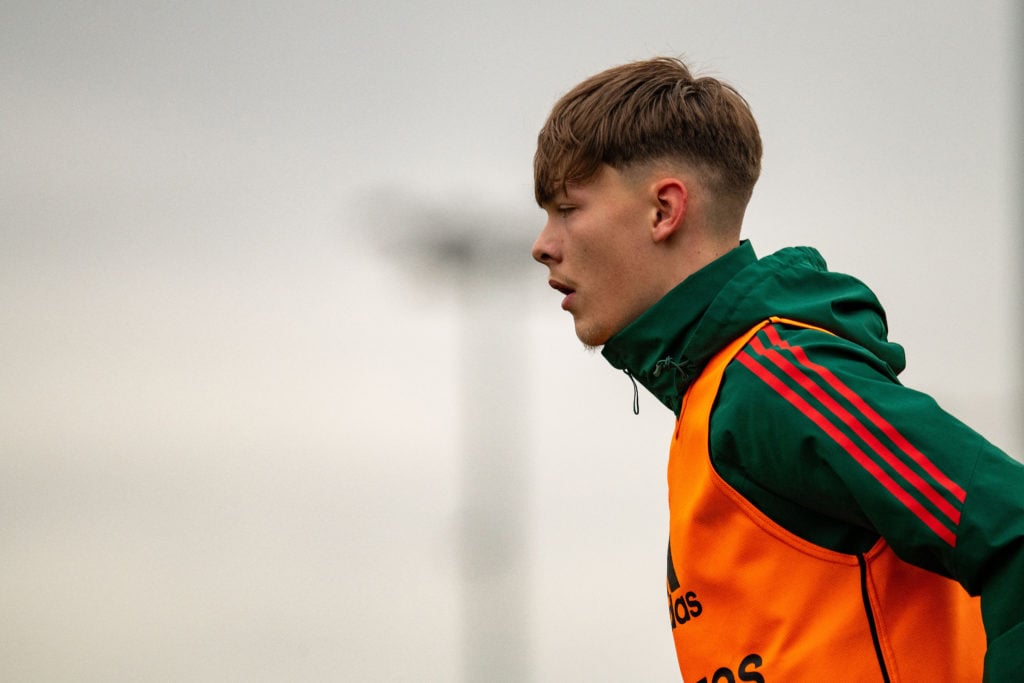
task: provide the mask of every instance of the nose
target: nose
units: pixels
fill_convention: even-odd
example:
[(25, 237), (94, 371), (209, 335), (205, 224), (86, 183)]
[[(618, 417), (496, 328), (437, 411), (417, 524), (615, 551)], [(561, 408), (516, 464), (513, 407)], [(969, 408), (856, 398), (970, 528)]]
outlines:
[(555, 237), (555, 232), (552, 225), (552, 220), (548, 219), (535, 241), (532, 247), (532, 255), (535, 260), (540, 263), (546, 265), (553, 261), (560, 262), (561, 258), (561, 253), (560, 248)]

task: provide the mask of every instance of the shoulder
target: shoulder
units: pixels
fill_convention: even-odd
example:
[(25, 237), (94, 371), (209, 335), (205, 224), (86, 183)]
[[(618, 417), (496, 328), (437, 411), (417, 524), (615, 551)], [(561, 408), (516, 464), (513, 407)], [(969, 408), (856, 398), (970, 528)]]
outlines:
[(716, 406), (720, 416), (733, 415), (744, 424), (754, 418), (758, 434), (788, 435), (776, 433), (778, 429), (791, 430), (794, 425), (823, 428), (828, 421), (822, 419), (824, 413), (848, 423), (847, 414), (852, 408), (860, 411), (878, 395), (882, 395), (900, 386), (897, 377), (888, 364), (860, 345), (820, 329), (799, 327), (774, 322), (761, 329), (737, 355), (726, 369)]
[[(872, 538), (854, 529), (871, 529), (871, 524), (853, 490), (850, 449), (856, 449), (871, 419), (863, 417), (879, 394), (900, 386), (890, 367), (863, 347), (826, 331), (776, 323), (762, 328), (727, 366), (711, 418), (711, 455), (716, 468), (731, 486), (741, 491), (773, 518), (786, 511), (786, 504), (775, 502), (781, 500), (836, 523), (850, 524), (858, 546)], [(814, 522), (815, 534), (800, 534), (822, 544), (817, 529), (827, 522)]]
[(990, 447), (982, 437), (942, 409), (931, 396), (900, 385), (886, 364), (855, 344), (825, 332), (774, 325), (761, 331), (727, 368), (711, 420), (711, 457), (729, 484), (748, 482), (831, 517), (878, 530), (895, 545), (927, 544), (936, 539), (948, 544), (955, 534), (955, 524), (978, 454)]
[(767, 325), (754, 336), (737, 358), (747, 369), (763, 381), (767, 381), (768, 377), (756, 367), (764, 368), (776, 375), (780, 373), (789, 379), (796, 380), (803, 374), (828, 380), (830, 374), (836, 373), (873, 378), (892, 384), (898, 384), (897, 376), (889, 364), (865, 346), (828, 331), (814, 327), (804, 327), (784, 322), (776, 322)]

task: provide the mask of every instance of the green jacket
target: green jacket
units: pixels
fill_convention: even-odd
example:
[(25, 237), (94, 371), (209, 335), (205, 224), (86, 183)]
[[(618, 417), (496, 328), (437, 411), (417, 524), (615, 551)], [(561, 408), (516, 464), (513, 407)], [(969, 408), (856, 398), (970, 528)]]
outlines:
[[(863, 283), (847, 275), (829, 272), (822, 257), (811, 248), (789, 248), (759, 260), (748, 241), (688, 278), (607, 343), (602, 353), (614, 367), (627, 371), (677, 415), (685, 389), (717, 351), (767, 316), (782, 316), (829, 330), (833, 334), (783, 326), (781, 345), (801, 349), (807, 362), (831, 377), (863, 407), (854, 419), (840, 407), (828, 428), (809, 416), (808, 402), (788, 398), (741, 362), (729, 364), (711, 420), (710, 448), (713, 464), (724, 479), (780, 525), (817, 545), (852, 554), (864, 552), (882, 535), (901, 559), (959, 581), (972, 595), (980, 595), (987, 639), (986, 681), (1015, 681), (1024, 676), (1024, 467), (939, 407), (931, 397), (901, 385), (897, 377), (906, 364), (902, 347), (887, 340), (886, 314), (875, 296)], [(909, 445), (907, 451), (878, 445), (888, 430)], [(878, 467), (873, 470), (853, 455), (867, 452)], [(805, 390), (783, 376), (797, 395)], [(960, 489), (963, 498), (948, 493)]]

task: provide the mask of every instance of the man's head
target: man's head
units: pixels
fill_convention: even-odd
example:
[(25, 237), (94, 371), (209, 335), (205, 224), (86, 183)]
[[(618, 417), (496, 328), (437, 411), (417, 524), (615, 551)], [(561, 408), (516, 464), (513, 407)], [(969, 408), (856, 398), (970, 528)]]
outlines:
[(698, 172), (706, 187), (716, 195), (717, 201), (745, 207), (759, 176), (762, 147), (757, 125), (745, 100), (729, 85), (710, 77), (695, 78), (680, 60), (662, 57), (614, 67), (591, 77), (563, 96), (556, 104), (540, 132), (534, 161), (535, 197), (542, 207), (566, 183), (584, 183), (604, 164), (622, 170), (630, 166), (657, 161), (677, 161)]
[(686, 66), (676, 59), (659, 58), (616, 67), (590, 77), (560, 99), (540, 132), (534, 163), (536, 200), (548, 213), (547, 223), (534, 245), (533, 256), (550, 269), (551, 285), (567, 294), (562, 306), (573, 314), (578, 337), (589, 346), (601, 345), (692, 272), (736, 245), (744, 212), (760, 170), (761, 144), (757, 126), (745, 101), (734, 89), (712, 78), (693, 78)]

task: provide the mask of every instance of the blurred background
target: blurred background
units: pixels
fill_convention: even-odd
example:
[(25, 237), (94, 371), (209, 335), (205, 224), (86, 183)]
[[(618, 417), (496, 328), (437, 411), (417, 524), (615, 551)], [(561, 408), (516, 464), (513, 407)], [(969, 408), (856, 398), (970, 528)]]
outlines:
[(889, 312), (891, 335), (909, 351), (905, 383), (923, 389), (1007, 451), (1021, 457), (1021, 157), (1021, 12), (1012, 0), (973, 3), (668, 2), (601, 6), (588, 2), (229, 2), (6, 2), (0, 5), (0, 640), (0, 679), (14, 681), (665, 681), (678, 679), (663, 591), (667, 524), (664, 472), (672, 416), (645, 392), (634, 417), (629, 379), (581, 347), (528, 248), (544, 219), (532, 200), (531, 163), (536, 132), (557, 98), (584, 77), (618, 63), (665, 53), (685, 57), (697, 71), (721, 77), (745, 93), (761, 126), (767, 152), (745, 230), (761, 255), (790, 244), (817, 245), (835, 270), (849, 271), (872, 285)]

